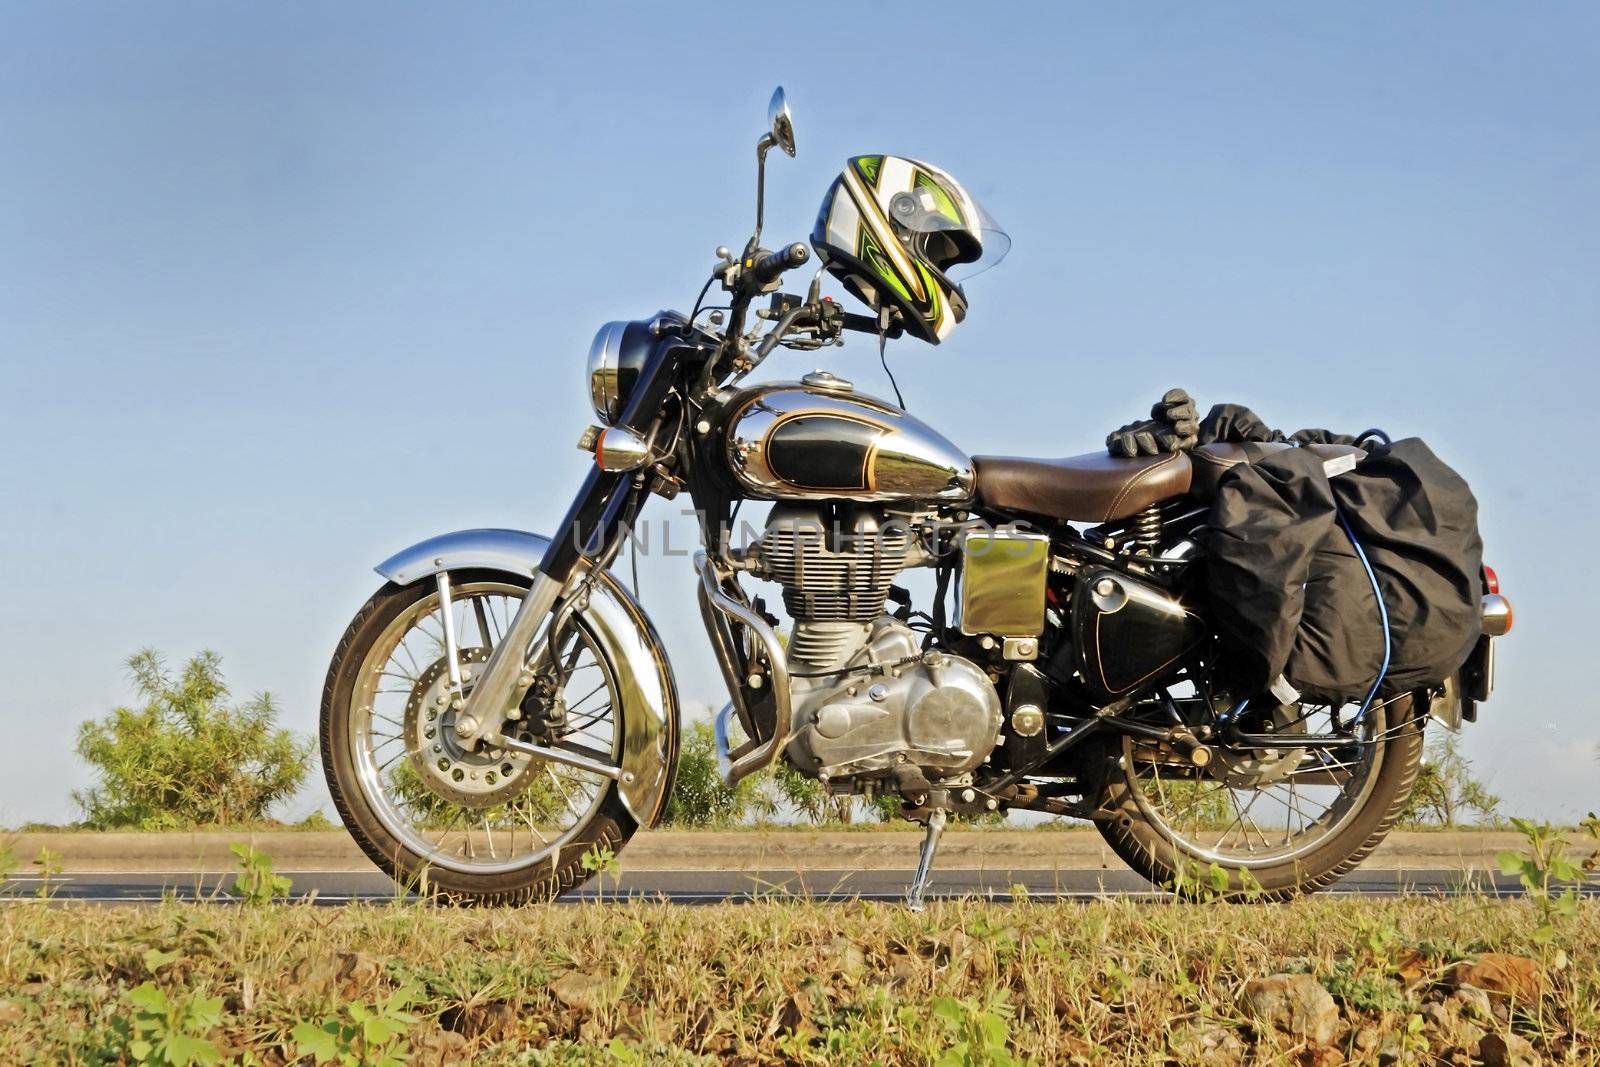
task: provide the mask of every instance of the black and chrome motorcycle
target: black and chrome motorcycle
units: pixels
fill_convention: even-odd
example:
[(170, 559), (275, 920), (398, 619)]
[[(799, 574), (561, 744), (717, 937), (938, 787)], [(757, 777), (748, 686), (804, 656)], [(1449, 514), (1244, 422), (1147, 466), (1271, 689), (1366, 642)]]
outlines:
[[(894, 797), (928, 831), (910, 899), (919, 907), (945, 819), (1020, 809), (1092, 820), (1128, 864), (1162, 886), (1215, 870), (1270, 899), (1326, 886), (1360, 861), (1397, 820), (1417, 774), (1427, 713), (1455, 722), (1493, 683), (1490, 638), (1450, 682), (1351, 707), (1231, 692), (1217, 668), (1216, 633), (1195, 587), (1208, 499), (1221, 470), (1249, 458), (1234, 445), (1127, 458), (1098, 453), (1070, 459), (972, 458), (907, 412), (821, 370), (794, 381), (751, 384), (744, 379), (779, 348), (818, 350), (858, 331), (879, 343), (907, 333), (937, 343), (967, 311), (952, 271), (991, 260), (1005, 242), (973, 197), (937, 168), (887, 156), (856, 157), (830, 192), (812, 240), (824, 265), (878, 313), (853, 315), (819, 293), (821, 270), (803, 296), (781, 292), (782, 277), (812, 256), (804, 243), (769, 252), (760, 242), (765, 155), (774, 145), (794, 155), (794, 128), (780, 89), (758, 149), (757, 229), (737, 258), (723, 250), (694, 310), (605, 325), (593, 341), (587, 374), (598, 424), (582, 437), (595, 462), (554, 537), (500, 529), (447, 533), (404, 550), (376, 568), (388, 580), (351, 622), (332, 661), (322, 705), (321, 743), (328, 784), (347, 827), (373, 861), (400, 882), (466, 901), (515, 902), (551, 898), (588, 877), (583, 858), (596, 849), (618, 853), (636, 830), (659, 822), (673, 786), (679, 743), (679, 695), (652, 622), (610, 571), (650, 497), (687, 497), (701, 521), (699, 609), (732, 698), (714, 720), (722, 772), (730, 784), (784, 760), (834, 793)], [(743, 501), (772, 502), (751, 543), (736, 546), (732, 525)], [(912, 567), (931, 572), (934, 596), (922, 610), (895, 578)], [(777, 618), (743, 581), (776, 582), (790, 621), (785, 641)], [(729, 294), (723, 307), (701, 307), (713, 283)]]

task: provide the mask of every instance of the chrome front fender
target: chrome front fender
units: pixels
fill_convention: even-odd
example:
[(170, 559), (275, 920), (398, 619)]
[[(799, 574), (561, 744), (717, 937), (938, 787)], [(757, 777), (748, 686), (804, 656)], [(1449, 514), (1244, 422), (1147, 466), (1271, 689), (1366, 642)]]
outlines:
[[(601, 573), (580, 616), (589, 625), (614, 672), (621, 705), (622, 754), (619, 794), (628, 812), (644, 827), (655, 826), (664, 812), (676, 772), (679, 744), (679, 700), (668, 659), (650, 620), (624, 588), (608, 573)], [(474, 529), (440, 535), (404, 549), (375, 567), (378, 573), (398, 585), (406, 585), (448, 571), (483, 569), (531, 579), (549, 546), (549, 538), (532, 533), (502, 529)], [(586, 572), (580, 570), (572, 580), (576, 583)]]

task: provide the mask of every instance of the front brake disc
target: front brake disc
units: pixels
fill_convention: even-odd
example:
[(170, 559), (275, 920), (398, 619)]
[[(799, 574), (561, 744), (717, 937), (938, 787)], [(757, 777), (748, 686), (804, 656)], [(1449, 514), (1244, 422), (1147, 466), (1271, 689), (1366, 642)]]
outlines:
[[(525, 791), (542, 763), (525, 754), (484, 745), (470, 752), (457, 743), (454, 727), (457, 712), (450, 699), (449, 676), (444, 656), (423, 671), (413, 687), (404, 712), (404, 739), (413, 770), (429, 791), (444, 799), (472, 809), (485, 809), (503, 805)], [(460, 648), (457, 659), (462, 668), (474, 667), (488, 660), (491, 650), (481, 647)], [(519, 724), (507, 723), (508, 731)]]

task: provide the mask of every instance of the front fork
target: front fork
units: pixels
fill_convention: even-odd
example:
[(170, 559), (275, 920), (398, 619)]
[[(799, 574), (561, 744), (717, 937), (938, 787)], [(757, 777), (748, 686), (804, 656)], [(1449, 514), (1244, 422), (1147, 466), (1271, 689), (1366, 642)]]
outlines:
[[(644, 490), (627, 475), (592, 469), (533, 576), (533, 584), (472, 689), (464, 698), (455, 726), (457, 740), (471, 751), (482, 741), (526, 751), (522, 742), (512, 743), (501, 731), (536, 679), (536, 666), (543, 657), (554, 627), (539, 631), (573, 576), (584, 569), (583, 565), (600, 570), (624, 535), (627, 522), (637, 512)], [(442, 574), (441, 598), (447, 594), (447, 581)], [(459, 679), (453, 675), (452, 680), (460, 694)]]

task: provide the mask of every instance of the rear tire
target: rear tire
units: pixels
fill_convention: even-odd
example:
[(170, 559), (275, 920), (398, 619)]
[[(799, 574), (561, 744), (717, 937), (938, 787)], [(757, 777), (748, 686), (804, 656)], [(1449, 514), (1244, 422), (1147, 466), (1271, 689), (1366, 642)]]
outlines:
[[(340, 817), (364, 853), (403, 888), (461, 904), (510, 905), (551, 900), (584, 881), (593, 873), (582, 866), (583, 857), (593, 851), (619, 854), (638, 827), (618, 796), (615, 783), (610, 781), (588, 819), (566, 839), (558, 839), (546, 855), (531, 859), (526, 866), (496, 873), (459, 871), (438, 864), (388, 831), (363, 789), (355, 758), (354, 699), (362, 668), (389, 627), (435, 593), (430, 582), (418, 582), (403, 587), (391, 583), (378, 590), (358, 612), (341, 639), (329, 668), (322, 701), (320, 725), (321, 752), (327, 783)], [(528, 579), (499, 573), (462, 571), (451, 576), (462, 587), (476, 581), (528, 588)]]
[[(1247, 878), (1236, 868), (1218, 863), (1230, 880), (1223, 896), (1244, 896), (1267, 901), (1281, 901), (1328, 887), (1360, 864), (1385, 837), (1407, 804), (1419, 770), (1422, 753), (1424, 722), (1414, 711), (1414, 699), (1405, 695), (1373, 710), (1384, 717), (1378, 725), (1379, 760), (1372, 787), (1358, 811), (1307, 854), (1279, 864), (1249, 867)], [(1192, 896), (1215, 889), (1210, 884), (1211, 858), (1198, 856), (1147, 818), (1137, 799), (1130, 772), (1121, 766), (1121, 749), (1111, 749), (1102, 761), (1103, 779), (1094, 823), (1108, 844), (1130, 867), (1158, 886)]]

